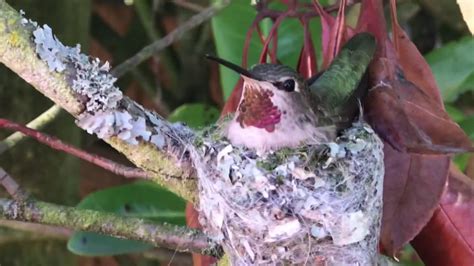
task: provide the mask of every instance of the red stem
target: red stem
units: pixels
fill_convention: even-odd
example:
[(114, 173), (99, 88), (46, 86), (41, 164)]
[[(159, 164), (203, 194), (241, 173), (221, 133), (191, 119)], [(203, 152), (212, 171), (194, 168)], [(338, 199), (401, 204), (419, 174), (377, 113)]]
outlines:
[[(266, 56), (269, 55), (268, 50), (268, 49), (270, 42), (276, 34), (278, 28), (281, 22), (288, 16), (288, 12), (284, 12), (281, 16), (278, 17), (273, 25), (267, 38), (266, 39), (265, 43), (260, 56), (259, 63), (264, 63), (266, 60)], [(271, 58), (272, 60), (272, 62), (276, 62), (276, 58)], [(270, 56), (272, 56), (271, 53)]]
[(334, 59), (337, 55), (340, 49), (342, 44), (342, 40), (344, 36), (345, 20), (345, 14), (346, 0), (341, 0), (340, 2), (340, 6), (338, 12), (336, 20), (337, 26), (337, 28), (335, 36), (335, 44), (333, 52), (333, 57)]
[[(260, 22), (263, 18), (259, 13), (255, 18), (252, 24), (247, 32), (243, 50), (242, 66), (243, 68), (247, 68), (248, 60), (248, 52), (250, 44), (251, 38), (253, 34), (254, 29), (255, 29), (259, 30), (258, 26)], [(261, 32), (259, 32), (261, 38), (263, 39), (263, 36), (261, 34)]]
[(304, 34), (304, 43), (303, 50), (304, 48), (303, 58), (300, 59), (302, 60), (306, 60), (305, 64), (302, 63), (304, 62), (299, 62), (299, 66), (300, 68), (301, 64), (305, 65), (307, 68), (305, 72), (306, 76), (306, 78), (310, 78), (311, 77), (317, 73), (317, 59), (311, 34), (309, 26), (309, 18), (305, 17), (301, 19), (301, 23), (303, 24)]
[[(280, 11), (268, 9), (264, 6), (258, 9), (258, 15), (261, 15), (262, 17), (276, 19), (283, 14), (289, 11), (288, 16), (293, 18), (310, 17), (314, 17), (322, 15), (318, 10), (305, 11), (301, 11), (297, 10), (307, 8), (312, 6), (312, 4), (306, 4), (298, 4), (296, 8), (290, 8), (286, 11)], [(339, 10), (340, 3), (336, 3), (323, 9), (326, 13), (331, 13)], [(362, 0), (347, 0), (346, 8), (360, 2)]]
[(271, 59), (272, 64), (273, 63), (277, 63), (277, 56), (278, 38), (278, 32), (277, 30), (272, 38), (272, 48), (269, 54)]
[(20, 132), (35, 139), (39, 142), (45, 144), (53, 149), (65, 152), (86, 161), (105, 169), (118, 175), (121, 175), (128, 178), (135, 178), (150, 179), (149, 174), (141, 169), (133, 167), (124, 166), (106, 158), (86, 152), (63, 142), (57, 138), (27, 127), (5, 119), (0, 118), (0, 128), (4, 128)]
[(395, 37), (391, 38), (393, 39), (394, 46), (396, 51), (399, 52), (399, 40), (398, 36), (400, 36), (399, 29), (400, 27), (398, 22), (397, 13), (397, 6), (396, 1), (390, 0), (390, 9), (392, 28), (392, 32)]

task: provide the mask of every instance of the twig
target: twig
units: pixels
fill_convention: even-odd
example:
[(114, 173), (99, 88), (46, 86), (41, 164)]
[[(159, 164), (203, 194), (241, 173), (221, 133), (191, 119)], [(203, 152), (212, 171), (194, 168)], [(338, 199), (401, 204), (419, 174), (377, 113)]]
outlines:
[(154, 54), (162, 50), (174, 42), (179, 39), (188, 31), (198, 26), (209, 19), (213, 16), (219, 11), (229, 4), (230, 0), (220, 0), (215, 3), (198, 14), (195, 15), (188, 20), (180, 26), (171, 32), (163, 38), (145, 47), (136, 54), (119, 65), (112, 70), (111, 72), (115, 77), (119, 78), (131, 69), (135, 67), (150, 57)]
[[(60, 113), (62, 109), (58, 105), (54, 105), (38, 116), (27, 124), (27, 127), (38, 130), (42, 128), (54, 120)], [(25, 135), (18, 132), (17, 131), (0, 142), (0, 154), (11, 148), (25, 139)]]
[[(276, 19), (283, 14), (286, 13), (289, 18), (313, 17), (321, 16), (319, 12), (315, 10), (305, 11), (299, 11), (296, 7), (291, 8), (286, 11), (280, 11), (269, 9), (264, 5), (259, 7), (258, 13), (264, 17), (269, 18)], [(339, 10), (339, 2), (324, 8), (324, 10), (328, 13), (334, 12)], [(349, 7), (360, 2), (360, 0), (348, 0), (346, 6)], [(302, 4), (303, 7), (311, 7), (311, 4)]]
[(0, 128), (5, 128), (18, 131), (37, 140), (38, 141), (54, 149), (62, 151), (103, 168), (118, 175), (121, 175), (128, 178), (135, 178), (150, 179), (150, 175), (145, 171), (139, 168), (125, 166), (103, 157), (86, 152), (63, 142), (57, 138), (13, 122), (5, 119), (0, 119)]
[(61, 227), (46, 225), (27, 222), (20, 221), (6, 220), (0, 219), (0, 226), (9, 228), (18, 231), (22, 231), (31, 235), (32, 234), (47, 238), (54, 239), (58, 239), (67, 240), (72, 234), (72, 230)]
[(173, 3), (177, 5), (188, 9), (197, 12), (202, 12), (204, 9), (205, 8), (199, 5), (188, 1), (182, 0), (173, 0)]
[(155, 246), (166, 247), (172, 249), (176, 249), (181, 252), (190, 252), (199, 253), (212, 256), (220, 256), (222, 253), (222, 249), (204, 234), (200, 231), (183, 227), (173, 225), (152, 223), (139, 218), (120, 216), (114, 214), (57, 205), (40, 201), (30, 200), (26, 203), (21, 203), (14, 200), (0, 199), (0, 218), (11, 220), (32, 222), (42, 224), (66, 227), (71, 229), (94, 232), (121, 238), (143, 241), (151, 244)]
[(22, 190), (18, 184), (4, 169), (0, 167), (0, 183), (12, 197), (16, 200), (20, 202), (23, 202), (27, 200), (29, 196), (26, 192)]
[[(150, 42), (154, 42), (160, 39), (162, 34), (155, 26), (155, 20), (153, 11), (151, 11), (147, 1), (143, 0), (134, 1), (135, 10), (140, 20), (143, 27), (149, 38)], [(159, 57), (157, 53), (154, 53), (153, 57), (155, 61), (162, 61), (167, 67), (168, 71), (168, 75), (170, 75), (171, 84), (175, 86), (177, 77), (177, 65), (169, 51), (165, 50)], [(116, 70), (113, 68), (112, 72)]]

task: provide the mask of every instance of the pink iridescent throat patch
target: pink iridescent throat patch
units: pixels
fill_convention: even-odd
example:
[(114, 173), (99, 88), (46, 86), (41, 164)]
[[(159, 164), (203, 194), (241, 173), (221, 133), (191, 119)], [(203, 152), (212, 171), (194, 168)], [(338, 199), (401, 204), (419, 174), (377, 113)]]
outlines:
[(250, 84), (245, 84), (246, 87), (244, 91), (243, 99), (238, 109), (239, 113), (237, 120), (243, 128), (247, 126), (252, 126), (264, 129), (269, 132), (273, 132), (275, 129), (275, 125), (279, 123), (281, 118), (281, 113), (277, 106), (275, 106), (271, 100), (273, 93), (269, 90), (265, 90), (253, 89)]

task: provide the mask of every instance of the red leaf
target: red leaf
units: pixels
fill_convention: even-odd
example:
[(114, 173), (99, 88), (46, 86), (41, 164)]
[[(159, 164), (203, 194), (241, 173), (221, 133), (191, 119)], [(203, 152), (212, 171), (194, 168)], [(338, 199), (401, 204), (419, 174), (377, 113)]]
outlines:
[(426, 265), (447, 265), (466, 266), (471, 265), (474, 261), (474, 181), (460, 172), (460, 171), (451, 166), (449, 178), (446, 192), (444, 193), (440, 204), (430, 221), (415, 239), (411, 242), (415, 249)]
[(473, 149), (470, 140), (461, 128), (453, 121), (439, 104), (423, 90), (404, 78), (403, 73), (396, 63), (384, 58), (378, 58), (371, 66), (372, 87), (366, 100), (367, 112), (367, 117), (371, 124), (379, 135), (396, 149), (400, 151), (407, 151), (417, 153), (452, 153), (469, 151)]
[(329, 42), (331, 34), (331, 30), (332, 26), (335, 22), (335, 19), (329, 14), (325, 11), (319, 2), (319, 0), (313, 0), (313, 4), (320, 16), (322, 29), (321, 34), (322, 49), (323, 57), (323, 62), (329, 61), (328, 57), (329, 55)]
[(346, 38), (345, 13), (345, 8), (347, 0), (341, 0), (340, 3), (336, 19), (335, 19), (323, 9), (318, 0), (314, 0), (313, 3), (315, 8), (320, 15), (321, 20), (322, 32), (321, 40), (322, 40), (323, 63), (322, 67), (323, 69), (327, 68), (334, 58), (338, 53), (344, 42)]
[(440, 107), (444, 109), (441, 95), (433, 74), (428, 64), (416, 47), (410, 40), (406, 33), (399, 25), (396, 14), (396, 4), (395, 0), (390, 0), (391, 11), (391, 15), (393, 38), (394, 47), (400, 64), (408, 80), (409, 80), (421, 89), (425, 91), (425, 93), (434, 99)]
[(336, 23), (334, 26), (332, 34), (331, 39), (335, 43), (331, 46), (332, 58), (336, 57), (339, 52), (340, 48), (342, 47), (345, 30), (345, 9), (347, 2), (347, 0), (341, 0), (340, 3), (336, 19)]
[(385, 145), (384, 150), (385, 161), (384, 200), (381, 239), (381, 243), (386, 254), (394, 256), (399, 249), (405, 244), (416, 236), (430, 219), (437, 206), (443, 191), (447, 176), (450, 162), (449, 156), (443, 155), (419, 155), (400, 152), (395, 150), (389, 145)]
[[(386, 253), (393, 256), (401, 247), (416, 236), (430, 219), (438, 205), (448, 176), (449, 156), (444, 154), (472, 150), (472, 145), (469, 139), (458, 125), (451, 120), (443, 108), (437, 87), (427, 64), (399, 26), (397, 20), (393, 19), (395, 49), (387, 37), (381, 1), (373, 0), (363, 0), (361, 14), (357, 29), (359, 31), (366, 30), (375, 35), (378, 41), (378, 47), (375, 59), (369, 68), (372, 87), (365, 102), (367, 117), (374, 129), (386, 142), (385, 149), (384, 209), (382, 224), (381, 243)], [(392, 15), (396, 12), (392, 3)]]
[(376, 57), (387, 57), (384, 44), (388, 42), (388, 37), (386, 29), (386, 24), (384, 15), (383, 10), (382, 1), (378, 0), (362, 0), (361, 6), (361, 10), (356, 28), (356, 32), (369, 32), (373, 34), (377, 41), (378, 47), (376, 54)]
[(304, 43), (298, 61), (297, 67), (298, 71), (305, 79), (309, 78), (313, 76), (317, 73), (317, 58), (315, 52), (314, 45), (311, 37), (311, 33), (309, 29), (309, 24), (307, 20), (304, 19), (301, 21), (304, 28)]

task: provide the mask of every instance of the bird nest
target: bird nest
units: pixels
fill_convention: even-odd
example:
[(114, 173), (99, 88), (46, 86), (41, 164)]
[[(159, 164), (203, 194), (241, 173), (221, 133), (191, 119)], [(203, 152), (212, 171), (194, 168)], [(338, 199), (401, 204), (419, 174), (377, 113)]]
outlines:
[(284, 149), (259, 155), (253, 150), (234, 146), (218, 137), (215, 130), (206, 130), (198, 140), (198, 149), (194, 151), (194, 162), (199, 176), (199, 203), (200, 221), (206, 232), (223, 246), (233, 265), (277, 265), (298, 264), (321, 265), (372, 265), (376, 263), (378, 242), (382, 209), (382, 196), (384, 169), (383, 164), (383, 145), (372, 129), (366, 124), (356, 123), (333, 142), (319, 145), (312, 145), (296, 149)]

